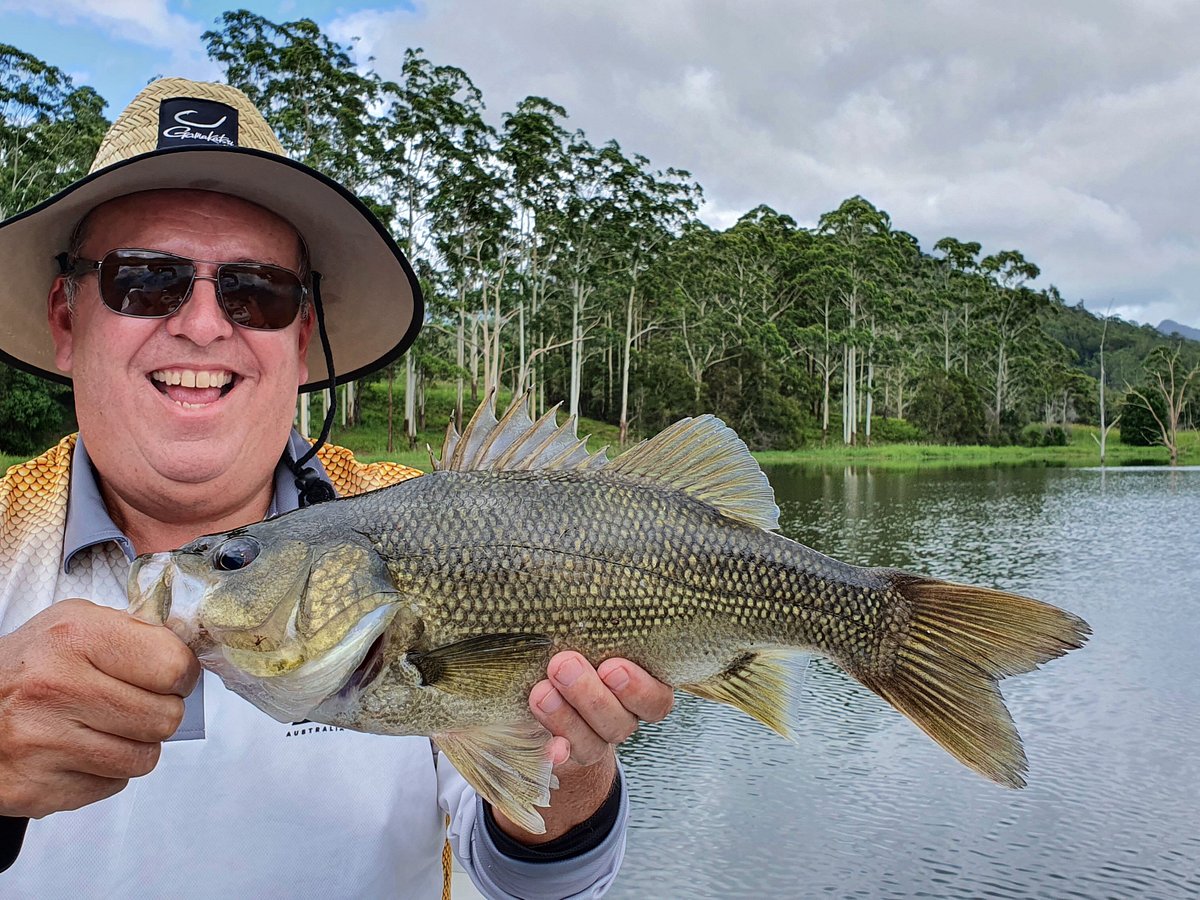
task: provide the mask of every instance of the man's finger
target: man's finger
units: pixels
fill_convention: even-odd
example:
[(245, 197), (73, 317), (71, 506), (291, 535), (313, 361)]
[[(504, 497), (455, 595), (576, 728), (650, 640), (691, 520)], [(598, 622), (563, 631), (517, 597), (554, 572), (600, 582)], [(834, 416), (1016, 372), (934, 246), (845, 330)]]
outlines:
[(671, 712), (674, 702), (674, 692), (672, 688), (656, 679), (639, 666), (625, 659), (615, 658), (603, 661), (596, 671), (605, 685), (619, 700), (624, 708), (643, 721), (652, 723), (660, 721)]
[(551, 760), (556, 766), (569, 759), (580, 765), (589, 766), (598, 762), (611, 752), (611, 744), (593, 730), (574, 707), (566, 701), (550, 681), (541, 681), (530, 692), (530, 707), (535, 717), (555, 736), (548, 749)]
[(596, 671), (581, 654), (567, 650), (551, 659), (547, 672), (553, 685), (563, 698), (601, 739), (614, 745), (627, 739), (637, 728), (637, 716), (626, 708), (600, 678)]
[(101, 622), (100, 627), (93, 625), (92, 639), (85, 644), (87, 656), (95, 667), (117, 679), (155, 693), (186, 696), (194, 687), (202, 671), (192, 651), (167, 628), (138, 621), (121, 612), (112, 611), (120, 619)]
[(141, 742), (157, 742), (165, 740), (175, 733), (184, 716), (184, 700), (176, 695), (150, 692), (113, 678), (107, 678), (103, 687), (103, 702), (76, 707), (75, 714), (80, 722), (95, 731)]

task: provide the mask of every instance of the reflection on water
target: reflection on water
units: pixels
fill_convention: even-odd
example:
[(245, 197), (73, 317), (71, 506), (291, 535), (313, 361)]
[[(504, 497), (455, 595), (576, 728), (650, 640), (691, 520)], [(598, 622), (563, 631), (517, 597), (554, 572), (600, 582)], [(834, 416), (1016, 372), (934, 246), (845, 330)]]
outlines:
[(1200, 895), (1200, 686), (1196, 619), (1200, 612), (1200, 470), (1018, 468), (897, 473), (776, 467), (768, 471), (777, 492), (785, 534), (832, 555), (861, 564), (894, 566), (1021, 592), (1059, 604), (1087, 618), (1095, 633), (1086, 648), (1002, 685), (1030, 759), (1029, 788), (1019, 792), (997, 787), (966, 770), (897, 713), (821, 658), (802, 672), (794, 744), (789, 744), (732, 709), (684, 696), (668, 721), (644, 730), (623, 753), (635, 806), (625, 868), (611, 896), (626, 898), (829, 897), (1180, 897)]

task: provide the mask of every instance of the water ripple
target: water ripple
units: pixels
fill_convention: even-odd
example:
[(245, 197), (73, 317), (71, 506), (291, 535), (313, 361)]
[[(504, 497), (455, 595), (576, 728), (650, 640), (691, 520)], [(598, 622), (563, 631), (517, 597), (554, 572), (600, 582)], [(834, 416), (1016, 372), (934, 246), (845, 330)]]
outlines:
[(992, 785), (968, 772), (886, 704), (821, 658), (799, 666), (795, 742), (784, 741), (732, 709), (684, 696), (668, 721), (643, 730), (623, 752), (634, 806), (625, 870), (610, 896), (621, 898), (833, 897), (1170, 898), (1200, 895), (1200, 841), (1195, 824), (1200, 788), (1200, 654), (1195, 653), (1200, 590), (1200, 471), (1025, 469), (900, 473), (779, 467), (768, 472), (779, 496), (784, 533), (832, 555), (863, 564), (896, 566), (1028, 593), (1069, 608), (1087, 618), (1096, 632), (1085, 650), (1002, 685), (1030, 760), (1029, 787), (1017, 793)]

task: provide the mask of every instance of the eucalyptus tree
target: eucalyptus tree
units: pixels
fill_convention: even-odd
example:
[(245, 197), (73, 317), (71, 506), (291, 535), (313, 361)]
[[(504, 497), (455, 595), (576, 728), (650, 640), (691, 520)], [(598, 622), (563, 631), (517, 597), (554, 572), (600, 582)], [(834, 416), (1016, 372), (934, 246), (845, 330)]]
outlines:
[(887, 405), (888, 388), (893, 386), (896, 403), (902, 409), (904, 401), (904, 388), (910, 373), (924, 367), (917, 342), (909, 340), (909, 336), (919, 332), (920, 323), (930, 316), (921, 279), (922, 254), (916, 236), (901, 230), (892, 230), (880, 244), (880, 249), (885, 255), (881, 267), (880, 289), (866, 316), (865, 393), (863, 408), (864, 437), (868, 446), (871, 441), (872, 418), (875, 412), (875, 396), (879, 375), (885, 376), (885, 409)]
[(620, 378), (619, 445), (623, 447), (627, 441), (629, 426), (629, 390), (634, 348), (644, 338), (664, 324), (663, 311), (649, 311), (647, 294), (641, 288), (643, 278), (654, 258), (695, 214), (701, 195), (700, 187), (682, 170), (651, 171), (648, 158), (640, 155), (625, 156), (614, 141), (606, 150), (610, 157), (609, 187), (611, 194), (612, 227), (610, 231), (616, 248), (614, 271), (623, 283), (623, 313), (624, 327), (619, 346)]
[(814, 243), (814, 257), (810, 275), (815, 290), (830, 293), (838, 299), (846, 312), (841, 327), (843, 391), (842, 398), (843, 442), (848, 445), (857, 442), (859, 414), (859, 385), (865, 374), (862, 354), (870, 345), (869, 323), (873, 307), (887, 291), (889, 283), (895, 280), (903, 255), (903, 241), (897, 240), (892, 230), (890, 217), (859, 195), (846, 200), (835, 210), (822, 215), (818, 224), (818, 234), (824, 239)]
[(670, 285), (664, 297), (670, 324), (670, 344), (684, 365), (689, 377), (693, 403), (692, 413), (698, 412), (704, 392), (706, 376), (715, 367), (737, 355), (736, 337), (729, 328), (729, 298), (732, 293), (729, 284), (728, 243), (722, 241), (719, 233), (698, 220), (686, 224), (680, 237), (669, 245), (661, 261), (662, 269), (659, 276)]
[(8, 44), (0, 43), (0, 221), (38, 203), (86, 174), (109, 123), (103, 115), (104, 100), (90, 87), (76, 87), (71, 77), (60, 69)]
[(309, 18), (278, 24), (245, 9), (222, 13), (219, 28), (202, 33), (209, 57), (222, 66), (227, 82), (243, 91), (269, 122), (289, 156), (316, 169), (346, 185), (387, 218), (390, 213), (375, 190), (379, 166), (386, 157), (381, 123), (382, 101), (388, 87), (373, 71), (360, 71), (348, 49), (332, 40)]
[(579, 413), (585, 363), (592, 348), (589, 344), (592, 333), (605, 323), (605, 316), (595, 303), (612, 272), (619, 242), (617, 232), (620, 228), (613, 180), (624, 158), (614, 141), (597, 148), (578, 130), (568, 146), (568, 167), (560, 207), (547, 217), (554, 247), (552, 260), (553, 276), (556, 286), (554, 315), (562, 332), (568, 335), (568, 404), (571, 415)]
[(982, 248), (979, 242), (963, 242), (947, 235), (935, 243), (934, 250), (943, 254), (936, 262), (937, 276), (932, 280), (936, 287), (935, 315), (931, 323), (940, 340), (943, 358), (943, 370), (948, 372), (957, 355), (961, 359), (963, 375), (970, 375), (969, 364), (971, 344), (971, 312), (981, 294), (984, 283), (980, 270), (979, 255)]
[(1047, 304), (1046, 295), (1028, 289), (1025, 283), (1038, 277), (1041, 270), (1016, 250), (1005, 250), (985, 257), (981, 262), (981, 269), (989, 277), (991, 284), (981, 311), (991, 367), (989, 375), (991, 400), (990, 413), (993, 436), (999, 436), (1002, 415), (1009, 406), (1013, 385), (1011, 371), (1015, 354), (1021, 351), (1023, 341), (1038, 336), (1041, 319), (1039, 314)]
[[(391, 228), (413, 262), (427, 299), (427, 316), (436, 317), (439, 328), (448, 320), (455, 320), (455, 375), (457, 386), (456, 414), (462, 419), (465, 328), (468, 313), (462, 302), (461, 285), (442, 285), (437, 265), (438, 249), (434, 226), (436, 201), (441, 191), (456, 191), (464, 166), (468, 169), (490, 154), (495, 134), (484, 121), (482, 95), (464, 71), (456, 67), (432, 64), (419, 48), (406, 50), (398, 82), (387, 82), (388, 109), (381, 126), (385, 153), (380, 163), (379, 186), (393, 212)], [(414, 445), (419, 422), (424, 419), (424, 380), (436, 367), (434, 354), (410, 353), (405, 355), (405, 419), (410, 446)]]
[[(439, 168), (439, 187), (430, 201), (431, 226), (443, 267), (442, 276), (446, 293), (453, 296), (459, 314), (457, 346), (470, 342), (477, 348), (483, 366), (482, 389), (484, 395), (499, 387), (503, 360), (502, 330), (512, 317), (511, 292), (505, 282), (511, 265), (511, 214), (504, 202), (505, 175), (495, 156), (494, 132), (489, 129), (473, 129), (463, 132), (464, 142), (459, 151)], [(472, 330), (469, 342), (464, 333), (468, 324)]]
[(718, 236), (719, 251), (714, 261), (724, 270), (717, 282), (725, 292), (726, 326), (733, 342), (735, 356), (721, 367), (720, 389), (713, 397), (721, 412), (740, 432), (759, 439), (762, 444), (776, 446), (788, 440), (780, 433), (794, 430), (796, 416), (784, 410), (790, 404), (781, 387), (786, 383), (798, 388), (795, 360), (803, 355), (803, 349), (792, 344), (796, 320), (806, 318), (802, 280), (798, 279), (808, 238), (791, 217), (761, 205), (742, 216), (735, 225)]
[(544, 412), (545, 394), (540, 364), (542, 356), (570, 342), (559, 337), (551, 328), (544, 310), (552, 285), (552, 262), (560, 235), (554, 225), (562, 208), (569, 178), (571, 134), (562, 123), (568, 117), (564, 108), (543, 97), (529, 96), (520, 101), (512, 112), (505, 113), (495, 152), (505, 172), (504, 198), (513, 218), (512, 237), (513, 272), (516, 289), (517, 347), (517, 373), (514, 385), (515, 393), (531, 392), (533, 409)]
[[(108, 124), (102, 114), (104, 101), (91, 87), (76, 87), (69, 75), (33, 55), (0, 42), (0, 219), (7, 218), (39, 203), (87, 173)], [(15, 453), (33, 452), (58, 435), (70, 420), (69, 389), (0, 364), (0, 451)]]

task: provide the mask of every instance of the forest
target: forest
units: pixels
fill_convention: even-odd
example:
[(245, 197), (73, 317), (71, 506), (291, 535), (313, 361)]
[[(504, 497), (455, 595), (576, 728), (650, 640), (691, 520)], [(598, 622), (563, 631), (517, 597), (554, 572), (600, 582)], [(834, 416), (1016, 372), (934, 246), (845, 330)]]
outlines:
[[(851, 196), (829, 211), (751, 208), (731, 227), (718, 231), (699, 219), (703, 188), (692, 175), (571, 127), (567, 111), (550, 98), (530, 96), (496, 116), (464, 70), (409, 48), (397, 80), (385, 79), (308, 19), (277, 23), (243, 10), (225, 12), (203, 36), (210, 59), (263, 111), (290, 156), (350, 187), (388, 225), (420, 276), (426, 303), (425, 328), (411, 351), (375, 379), (387, 381), (398, 446), (426, 428), (426, 395), (433, 385), (451, 386), (461, 412), (493, 388), (531, 394), (538, 411), (561, 400), (567, 410), (618, 426), (620, 443), (652, 433), (681, 416), (710, 412), (727, 421), (754, 450), (904, 441), (956, 444), (1055, 443), (1076, 423), (1095, 424), (1105, 436), (1116, 423), (1123, 441), (1166, 444), (1174, 461), (1179, 431), (1191, 428), (1200, 344), (1110, 316), (1098, 316), (1049, 287), (1035, 288), (1044, 273), (1020, 248), (985, 248), (969, 236), (944, 236), (927, 248), (866, 197)], [(0, 43), (0, 221), (29, 208), (85, 174), (107, 127), (105, 98), (29, 52)], [(0, 453), (33, 453), (72, 427), (70, 390), (0, 364)], [(352, 423), (363, 385), (338, 389)]]

